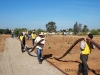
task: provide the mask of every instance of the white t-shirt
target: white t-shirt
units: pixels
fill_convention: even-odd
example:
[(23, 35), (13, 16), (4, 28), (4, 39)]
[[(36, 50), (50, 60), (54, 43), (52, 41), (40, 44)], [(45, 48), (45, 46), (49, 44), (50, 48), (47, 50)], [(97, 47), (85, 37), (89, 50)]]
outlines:
[(22, 32), (23, 34), (24, 37), (26, 33), (26, 32)]
[[(42, 39), (44, 39), (41, 43), (41, 44), (45, 44), (45, 39), (46, 38), (42, 38), (38, 36), (37, 36), (35, 40), (36, 43), (40, 41)], [(45, 45), (37, 45), (36, 48), (43, 49), (43, 46)]]

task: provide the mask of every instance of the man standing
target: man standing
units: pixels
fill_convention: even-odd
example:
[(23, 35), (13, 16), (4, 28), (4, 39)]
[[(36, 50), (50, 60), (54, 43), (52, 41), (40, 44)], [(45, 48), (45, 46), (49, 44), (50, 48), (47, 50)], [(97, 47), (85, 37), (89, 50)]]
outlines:
[(31, 35), (32, 41), (33, 46), (34, 46), (34, 42), (36, 37), (35, 31), (33, 31)]
[(92, 34), (88, 34), (88, 37), (81, 42), (80, 47), (81, 50), (80, 55), (80, 60), (83, 62), (80, 64), (79, 65), (78, 75), (81, 75), (79, 74), (83, 73), (83, 75), (88, 75), (88, 65), (87, 67), (88, 56), (91, 52), (91, 49), (94, 49), (96, 47), (89, 42), (92, 40), (93, 36)]
[(19, 37), (19, 39), (21, 43), (21, 49), (22, 53), (26, 51), (24, 50), (25, 48), (25, 36), (24, 38), (23, 33), (21, 33)]
[(14, 30), (11, 30), (12, 38), (14, 38)]
[[(38, 57), (39, 64), (42, 64), (41, 58), (42, 58), (42, 51), (43, 51), (43, 48), (45, 43), (44, 33), (42, 32), (36, 37), (36, 39), (35, 39), (35, 45), (36, 45), (37, 55)], [(42, 41), (41, 40), (42, 40)], [(41, 41), (41, 42), (40, 42)], [(37, 45), (36, 44), (37, 44)]]

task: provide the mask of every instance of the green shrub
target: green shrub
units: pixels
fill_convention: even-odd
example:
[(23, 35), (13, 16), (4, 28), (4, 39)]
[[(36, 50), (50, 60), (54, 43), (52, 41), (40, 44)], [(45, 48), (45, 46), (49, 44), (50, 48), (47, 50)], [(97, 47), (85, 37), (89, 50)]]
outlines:
[(91, 33), (94, 35), (99, 35), (99, 31), (94, 29), (90, 31), (92, 32)]

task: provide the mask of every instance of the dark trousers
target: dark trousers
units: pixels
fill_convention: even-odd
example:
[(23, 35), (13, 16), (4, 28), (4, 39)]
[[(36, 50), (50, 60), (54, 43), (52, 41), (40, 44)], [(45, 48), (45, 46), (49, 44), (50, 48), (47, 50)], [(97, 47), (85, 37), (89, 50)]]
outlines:
[(12, 34), (12, 39), (14, 36), (14, 34)]
[(35, 39), (32, 39), (32, 43), (34, 47), (34, 43)]
[(22, 42), (24, 44), (22, 45), (21, 43), (21, 51), (24, 52), (26, 51), (24, 51), (25, 41), (25, 36)]
[(84, 75), (88, 75), (88, 68), (87, 63), (88, 59), (88, 55), (80, 55), (80, 60), (83, 62), (79, 64), (79, 68), (78, 73), (80, 75), (82, 73)]

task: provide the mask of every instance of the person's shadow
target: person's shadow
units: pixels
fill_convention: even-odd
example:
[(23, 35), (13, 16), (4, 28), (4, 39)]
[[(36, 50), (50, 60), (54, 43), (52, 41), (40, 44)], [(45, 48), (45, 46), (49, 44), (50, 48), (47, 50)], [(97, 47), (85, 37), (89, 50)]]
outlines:
[(88, 70), (89, 70), (95, 74), (96, 75), (100, 75), (100, 70), (98, 70), (90, 69), (88, 66)]
[[(79, 64), (78, 67), (78, 72), (80, 70), (83, 75), (82, 63), (78, 61), (68, 60), (59, 60), (61, 59), (57, 60), (57, 61), (64, 62), (74, 62)], [(88, 64), (87, 66), (89, 71), (91, 71), (91, 72), (95, 74), (93, 75), (100, 75), (99, 71), (97, 72), (96, 70), (89, 68)], [(80, 75), (80, 74), (79, 73), (79, 75)]]
[[(89, 71), (90, 71), (96, 75), (100, 75), (100, 74), (96, 72), (96, 70), (89, 68), (88, 64), (87, 66)], [(78, 68), (81, 72), (83, 75), (84, 75), (82, 67), (83, 66), (81, 62), (78, 66)], [(98, 72), (99, 72), (99, 71), (98, 70)], [(79, 73), (79, 75), (80, 75), (80, 74)]]
[(42, 63), (44, 59), (45, 60), (49, 58), (51, 59), (53, 59), (49, 57), (52, 57), (53, 54), (46, 54), (48, 55), (43, 55), (43, 59), (41, 59)]

